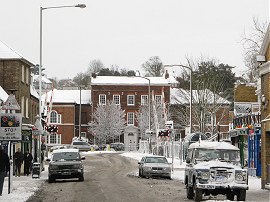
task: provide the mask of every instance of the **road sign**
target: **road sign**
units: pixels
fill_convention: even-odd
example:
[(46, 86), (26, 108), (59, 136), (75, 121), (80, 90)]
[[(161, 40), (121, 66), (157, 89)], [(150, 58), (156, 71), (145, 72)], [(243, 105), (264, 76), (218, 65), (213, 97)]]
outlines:
[(174, 129), (173, 125), (173, 121), (166, 121), (165, 125), (167, 129)]
[(17, 113), (1, 113), (0, 116), (0, 121), (1, 119), (0, 126), (0, 140), (13, 141), (15, 141), (22, 140), (21, 130), (21, 126), (22, 118), (21, 114)]
[(7, 99), (4, 103), (2, 107), (3, 110), (20, 110), (20, 107), (16, 99), (14, 94), (10, 94)]

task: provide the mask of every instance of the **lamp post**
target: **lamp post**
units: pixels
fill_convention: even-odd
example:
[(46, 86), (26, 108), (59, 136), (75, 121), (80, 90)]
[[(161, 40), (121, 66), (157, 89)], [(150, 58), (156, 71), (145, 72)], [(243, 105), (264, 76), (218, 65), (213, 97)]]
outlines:
[(80, 101), (79, 114), (79, 137), (78, 135), (79, 139), (81, 139), (81, 111), (82, 113), (81, 105), (81, 89), (85, 86), (79, 86), (80, 92)]
[[(68, 6), (63, 6), (47, 7), (40, 7), (40, 55), (39, 72), (39, 116), (41, 117), (42, 110), (41, 109), (41, 96), (42, 90), (41, 92), (42, 84), (42, 70), (44, 70), (44, 68), (42, 68), (42, 26), (42, 18), (43, 10), (52, 9), (62, 8), (73, 7), (84, 8), (87, 6), (84, 4), (76, 4), (78, 5)], [(41, 122), (41, 119), (40, 120)]]
[(190, 121), (189, 119), (190, 125), (190, 135), (192, 132), (192, 68), (184, 65), (179, 64), (175, 64), (173, 65), (164, 65), (164, 67), (171, 67), (178, 66), (186, 68), (190, 70), (190, 115), (189, 113), (190, 117), (189, 116)]
[[(41, 92), (42, 84), (42, 70), (44, 70), (44, 68), (42, 66), (42, 18), (43, 10), (52, 9), (64, 8), (71, 7), (84, 8), (87, 6), (84, 4), (76, 4), (78, 5), (68, 6), (64, 6), (46, 7), (40, 7), (40, 53), (39, 70), (39, 111), (40, 123), (43, 123), (41, 122), (42, 116), (41, 118), (42, 112), (42, 105), (41, 98), (42, 90)], [(39, 160), (41, 163), (41, 157), (39, 154)]]

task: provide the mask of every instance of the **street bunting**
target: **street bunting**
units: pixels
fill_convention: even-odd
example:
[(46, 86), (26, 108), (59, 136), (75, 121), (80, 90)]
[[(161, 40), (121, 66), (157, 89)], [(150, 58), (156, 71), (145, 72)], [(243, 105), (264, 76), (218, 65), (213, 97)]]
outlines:
[(21, 114), (17, 113), (0, 113), (0, 141), (18, 141), (22, 140), (21, 127), (22, 118)]

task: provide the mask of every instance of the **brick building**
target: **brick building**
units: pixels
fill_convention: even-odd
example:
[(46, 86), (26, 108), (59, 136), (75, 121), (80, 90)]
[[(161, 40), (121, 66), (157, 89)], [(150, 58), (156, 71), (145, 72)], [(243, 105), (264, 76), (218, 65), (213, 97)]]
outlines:
[[(163, 97), (165, 103), (170, 103), (170, 86), (167, 81), (167, 80), (161, 77), (146, 77), (148, 78), (140, 77), (100, 76), (96, 76), (91, 79), (91, 95), (93, 106), (93, 111), (99, 105), (105, 105), (107, 100), (113, 100), (117, 104), (121, 106), (121, 109), (125, 110), (126, 116), (126, 126), (123, 133), (121, 138), (124, 142), (125, 146), (134, 149), (138, 148), (138, 143), (139, 139), (145, 135), (140, 133), (136, 119), (136, 114), (139, 110), (142, 105), (147, 105), (149, 97), (149, 87), (150, 89), (150, 101), (154, 95), (155, 102), (162, 102)], [(151, 120), (151, 129), (155, 128), (153, 118)], [(151, 117), (153, 117), (153, 111), (152, 100), (151, 103)]]
[[(270, 25), (269, 23), (268, 29), (263, 42), (262, 46), (260, 50), (260, 56), (264, 56), (265, 58), (266, 59), (258, 62), (260, 63), (259, 68), (260, 82), (258, 86), (258, 95), (260, 99), (261, 103), (261, 127), (262, 131), (261, 144), (261, 151), (262, 173), (262, 188), (266, 188), (267, 179), (267, 175), (270, 175), (267, 171), (267, 165), (270, 164), (270, 108), (269, 104), (270, 98)], [(267, 187), (270, 188), (270, 184), (268, 184)]]
[(35, 118), (38, 113), (39, 107), (38, 95), (36, 91), (31, 87), (31, 81), (30, 68), (34, 65), (6, 45), (0, 41), (0, 85), (9, 95), (10, 89), (14, 89), (15, 91), (14, 93), (17, 101), (20, 106), (20, 110), (15, 111), (22, 114), (22, 144), (18, 147), (22, 147), (22, 151), (33, 148), (31, 143), (32, 139), (32, 134), (31, 132), (33, 123), (35, 122)]
[[(81, 105), (81, 136), (89, 139), (91, 138), (88, 132), (88, 123), (91, 119), (91, 95), (90, 90), (73, 90), (60, 90), (54, 89), (46, 94), (42, 95), (42, 101), (47, 105), (43, 108), (46, 109), (45, 114), (47, 122), (47, 127), (52, 126), (57, 126), (58, 131), (49, 133), (47, 133), (47, 144), (51, 146), (59, 144), (70, 144), (75, 136), (79, 137), (79, 120), (80, 116), (79, 114)], [(48, 109), (50, 113), (46, 113)]]

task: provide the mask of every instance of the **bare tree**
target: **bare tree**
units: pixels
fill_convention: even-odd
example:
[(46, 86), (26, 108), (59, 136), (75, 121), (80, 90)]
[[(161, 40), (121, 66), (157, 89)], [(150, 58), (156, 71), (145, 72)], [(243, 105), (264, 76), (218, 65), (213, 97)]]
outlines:
[(258, 75), (256, 57), (259, 53), (261, 46), (267, 30), (268, 23), (267, 21), (263, 22), (259, 22), (258, 18), (253, 17), (253, 28), (251, 32), (247, 35), (244, 31), (244, 33), (242, 37), (242, 42), (244, 54), (244, 60), (245, 64), (248, 69), (247, 73), (242, 76), (245, 76), (247, 81), (252, 82), (256, 81)]
[[(217, 124), (224, 117), (225, 113), (228, 109), (230, 102), (226, 100), (230, 96), (229, 92), (227, 95), (225, 92), (231, 86), (225, 86), (229, 83), (233, 84), (233, 80), (234, 76), (231, 72), (232, 67), (225, 65), (221, 64), (217, 64), (216, 60), (207, 58), (201, 57), (199, 60), (187, 59), (188, 65), (193, 70), (192, 95), (192, 103), (193, 111), (192, 109), (193, 130), (203, 132), (208, 131), (213, 133), (215, 128), (214, 119)], [(190, 94), (190, 90), (185, 90), (180, 87), (179, 89), (174, 89), (174, 98), (175, 106), (173, 106), (173, 117), (177, 117), (180, 125), (188, 125), (189, 112)], [(221, 115), (217, 121), (216, 119), (216, 114), (218, 110)], [(225, 97), (223, 98), (220, 96), (221, 92)], [(211, 119), (211, 125), (207, 122)]]
[(161, 60), (158, 56), (153, 56), (148, 59), (150, 60), (148, 60), (144, 63), (142, 65), (143, 70), (145, 71), (148, 76), (158, 76), (156, 77), (162, 76), (163, 72), (164, 72), (163, 68), (163, 64)]
[(92, 73), (96, 73), (100, 71), (101, 69), (105, 68), (101, 60), (99, 59), (95, 59), (91, 61), (90, 60), (89, 66), (87, 72), (87, 74), (91, 75)]
[(99, 143), (106, 143), (107, 141), (111, 141), (116, 138), (120, 136), (125, 126), (125, 111), (121, 109), (120, 105), (116, 105), (113, 101), (107, 101), (106, 105), (99, 105), (96, 109), (93, 115), (93, 121), (89, 123), (89, 131), (92, 131), (92, 133), (96, 138)]

